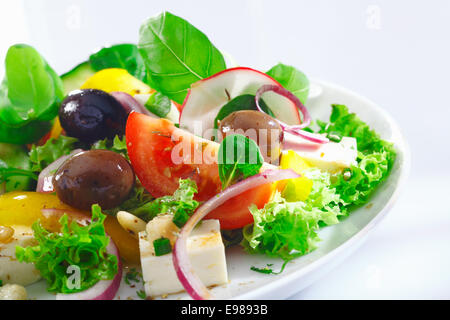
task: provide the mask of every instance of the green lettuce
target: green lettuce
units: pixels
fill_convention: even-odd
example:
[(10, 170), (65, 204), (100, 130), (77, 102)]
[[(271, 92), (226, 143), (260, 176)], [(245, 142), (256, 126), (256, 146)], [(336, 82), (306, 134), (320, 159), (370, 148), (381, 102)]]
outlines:
[(308, 253), (315, 249), (320, 239), (317, 233), (320, 227), (319, 221), (326, 221), (331, 222), (329, 215), (326, 211), (311, 206), (302, 201), (296, 202), (288, 202), (277, 192), (272, 201), (268, 203), (262, 209), (258, 209), (255, 205), (249, 207), (254, 219), (254, 224), (244, 227), (243, 231), (244, 239), (242, 244), (247, 251), (251, 253), (259, 253), (274, 257), (278, 257), (286, 261), (288, 261)]
[[(81, 226), (75, 221), (69, 222), (68, 216), (64, 215), (59, 221), (61, 225), (61, 233), (50, 233), (37, 221), (33, 224), (32, 229), (39, 245), (25, 248), (16, 246), (16, 256), (19, 262), (33, 263), (42, 276), (47, 282), (49, 292), (70, 293), (83, 291), (91, 287), (99, 281), (113, 279), (118, 271), (118, 263), (117, 256), (106, 253), (106, 248), (110, 240), (105, 232), (104, 223), (106, 216), (102, 214), (101, 209), (97, 204), (92, 206), (92, 222), (86, 226)], [(79, 287), (72, 288), (71, 284), (69, 266), (77, 266), (80, 271), (80, 278)]]
[(73, 150), (77, 148), (78, 144), (78, 140), (75, 138), (61, 135), (57, 138), (52, 138), (47, 141), (44, 145), (40, 146), (33, 145), (29, 153), (30, 160), (32, 164), (31, 171), (37, 172), (41, 171), (53, 162), (62, 156), (70, 154)]
[(356, 138), (358, 151), (357, 164), (341, 173), (337, 174), (332, 177), (332, 185), (340, 196), (344, 206), (343, 211), (345, 212), (368, 202), (370, 197), (376, 189), (388, 176), (395, 162), (396, 154), (393, 144), (380, 138), (379, 135), (353, 113), (350, 113), (347, 107), (343, 105), (332, 105), (332, 111), (329, 123), (317, 122), (320, 127), (319, 132), (342, 136), (347, 136)]
[(331, 177), (329, 173), (323, 172), (318, 169), (310, 169), (303, 174), (314, 182), (308, 198), (304, 201), (289, 202), (277, 193), (272, 201), (266, 204), (261, 210), (254, 206), (249, 209), (254, 219), (254, 224), (243, 228), (244, 239), (241, 244), (251, 253), (259, 253), (281, 258), (286, 261), (291, 260), (314, 250), (319, 239), (317, 232), (321, 226), (339, 223), (338, 216), (342, 214), (341, 209), (342, 201), (335, 188), (331, 187)]
[(94, 149), (99, 149), (112, 151), (120, 154), (128, 160), (129, 160), (127, 149), (126, 141), (126, 137), (124, 135), (121, 139), (116, 135), (113, 140), (106, 138), (104, 140), (100, 140), (94, 143), (91, 147), (91, 149), (96, 150)]
[[(164, 196), (147, 202), (140, 206), (127, 210), (131, 213), (141, 218), (146, 221), (150, 221), (159, 214), (164, 214), (168, 213), (173, 215), (173, 222), (180, 227), (184, 225), (200, 204), (194, 198), (194, 196), (197, 192), (197, 187), (195, 181), (188, 179), (179, 179), (179, 188), (171, 195)], [(122, 206), (127, 204), (125, 202)]]

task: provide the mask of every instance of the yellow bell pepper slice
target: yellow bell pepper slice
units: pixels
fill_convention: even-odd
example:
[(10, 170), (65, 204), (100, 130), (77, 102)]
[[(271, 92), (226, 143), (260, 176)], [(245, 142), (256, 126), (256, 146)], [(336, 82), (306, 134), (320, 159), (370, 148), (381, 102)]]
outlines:
[[(308, 197), (312, 189), (313, 182), (309, 179), (303, 176), (302, 177), (287, 180), (282, 184), (280, 184), (278, 190), (281, 191), (282, 195), (286, 200), (291, 202), (298, 201), (305, 201)], [(280, 167), (283, 169), (292, 169), (297, 173), (301, 175), (303, 172), (311, 167), (307, 161), (302, 158), (294, 151), (289, 150), (281, 155)]]
[[(31, 227), (32, 224), (39, 219), (43, 226), (48, 230), (54, 232), (59, 231), (59, 219), (63, 213), (62, 211), (51, 216), (44, 215), (40, 209), (50, 208), (66, 210), (70, 220), (90, 219), (90, 213), (79, 211), (61, 202), (57, 196), (53, 194), (40, 193), (34, 192), (10, 192), (0, 196), (0, 225), (5, 226), (21, 225)], [(122, 258), (128, 262), (133, 263), (139, 263), (140, 258), (138, 240), (121, 227), (116, 218), (112, 216), (107, 216), (105, 223), (105, 230), (112, 239), (118, 248)]]
[(109, 93), (114, 91), (118, 91), (125, 92), (131, 95), (140, 94), (146, 94), (150, 93), (154, 91), (147, 85), (138, 79), (129, 74), (127, 70), (118, 68), (107, 68), (109, 69), (104, 69), (97, 72), (92, 76), (81, 86), (81, 89), (96, 89), (104, 91)]

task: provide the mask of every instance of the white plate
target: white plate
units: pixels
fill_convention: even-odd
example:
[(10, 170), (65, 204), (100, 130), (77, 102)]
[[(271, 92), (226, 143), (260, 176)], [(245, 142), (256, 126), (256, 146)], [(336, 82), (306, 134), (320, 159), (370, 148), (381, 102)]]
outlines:
[[(360, 246), (374, 228), (387, 213), (397, 199), (400, 189), (404, 185), (410, 166), (410, 155), (408, 147), (397, 125), (386, 111), (367, 99), (341, 87), (320, 81), (313, 81), (312, 86), (312, 93), (307, 105), (309, 111), (314, 119), (328, 120), (331, 109), (331, 104), (343, 104), (367, 123), (386, 140), (393, 142), (397, 151), (397, 158), (393, 169), (389, 177), (374, 194), (369, 204), (355, 211), (347, 218), (336, 225), (321, 229), (319, 235), (322, 240), (316, 250), (287, 264), (283, 273), (279, 275), (271, 275), (261, 274), (250, 270), (250, 266), (263, 267), (270, 263), (275, 264), (272, 268), (277, 271), (283, 262), (260, 255), (250, 255), (246, 253), (239, 247), (234, 247), (227, 250), (227, 262), (230, 282), (226, 285), (211, 289), (216, 297), (223, 299), (284, 299), (298, 292), (329, 271)], [(27, 288), (30, 298), (43, 299), (54, 299), (54, 295), (47, 293), (45, 289), (45, 283), (42, 281)], [(133, 288), (123, 282), (116, 298), (121, 299), (138, 299), (136, 292), (143, 289), (142, 284), (136, 284)], [(189, 299), (186, 294), (169, 295), (166, 299)]]

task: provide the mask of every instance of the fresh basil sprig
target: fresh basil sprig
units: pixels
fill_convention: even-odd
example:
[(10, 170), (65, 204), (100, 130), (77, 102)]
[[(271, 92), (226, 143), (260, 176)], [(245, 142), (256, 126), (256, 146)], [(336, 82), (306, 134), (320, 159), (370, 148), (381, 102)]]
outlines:
[(89, 57), (89, 61), (91, 66), (94, 71), (99, 71), (108, 68), (119, 68), (126, 69), (131, 75), (144, 82), (146, 78), (146, 68), (143, 60), (135, 44), (123, 43), (125, 44), (119, 44), (103, 48)]
[(218, 162), (219, 176), (222, 182), (223, 190), (234, 183), (259, 173), (261, 167), (264, 161), (258, 146), (254, 141), (240, 134), (233, 134), (226, 137), (221, 143), (218, 154)]
[(305, 74), (294, 67), (280, 63), (270, 69), (267, 74), (276, 80), (286, 89), (290, 91), (299, 98), (302, 103), (305, 104), (308, 97), (309, 91), (309, 81)]
[(163, 13), (144, 22), (140, 29), (140, 37), (138, 47), (147, 67), (149, 85), (153, 88), (169, 97), (172, 100), (178, 103), (182, 103), (191, 85), (195, 82), (210, 76), (226, 68), (225, 60), (220, 52), (211, 42), (206, 35), (185, 20), (168, 12)]
[(63, 85), (60, 78), (44, 59), (33, 47), (23, 44), (18, 44), (10, 47), (7, 53), (5, 61), (5, 77), (0, 87), (0, 141), (9, 143), (22, 144), (34, 142), (40, 139), (51, 127), (51, 121), (56, 117), (60, 103), (64, 97)]

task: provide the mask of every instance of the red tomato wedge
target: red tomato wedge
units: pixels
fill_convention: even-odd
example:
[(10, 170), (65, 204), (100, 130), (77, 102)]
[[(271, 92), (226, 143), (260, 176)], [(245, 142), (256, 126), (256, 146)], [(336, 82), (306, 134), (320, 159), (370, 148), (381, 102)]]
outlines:
[[(180, 178), (184, 179), (189, 178), (196, 182), (198, 189), (196, 200), (205, 201), (214, 196), (221, 191), (221, 183), (218, 172), (217, 155), (219, 144), (193, 135), (186, 131), (178, 128), (170, 121), (163, 119), (157, 119), (133, 111), (128, 118), (126, 129), (126, 138), (129, 157), (136, 174), (143, 186), (155, 197), (159, 197), (172, 194), (178, 187)], [(249, 190), (231, 199), (210, 213), (207, 218), (220, 220), (221, 229), (236, 229), (253, 222), (253, 218), (247, 207), (254, 203), (260, 209), (271, 199), (275, 191), (275, 184), (267, 184)]]

